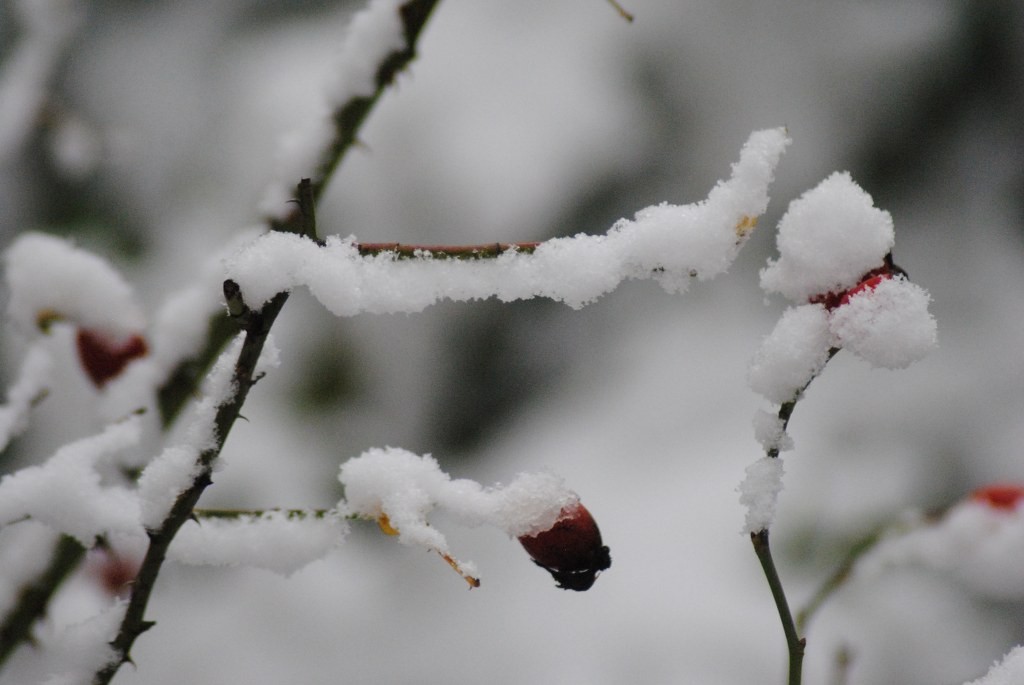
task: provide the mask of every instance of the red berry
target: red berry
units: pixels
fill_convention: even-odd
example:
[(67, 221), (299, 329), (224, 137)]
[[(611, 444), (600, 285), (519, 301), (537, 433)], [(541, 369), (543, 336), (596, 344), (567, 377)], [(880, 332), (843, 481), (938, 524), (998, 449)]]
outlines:
[(604, 545), (597, 525), (590, 513), (582, 504), (577, 503), (562, 510), (559, 518), (551, 528), (531, 536), (522, 536), (518, 539), (536, 564), (550, 572), (560, 588), (584, 591), (592, 586), (600, 572), (609, 568), (611, 564), (610, 549)]
[(862, 281), (852, 288), (846, 291), (841, 297), (839, 301), (839, 306), (845, 305), (849, 303), (851, 298), (863, 292), (868, 292), (873, 291), (881, 282), (893, 278), (892, 274), (886, 273), (882, 273), (870, 277)]
[(827, 310), (831, 311), (849, 302), (851, 297), (866, 290), (873, 291), (882, 280), (890, 279), (898, 275), (906, 276), (905, 272), (899, 267), (887, 260), (885, 264), (864, 274), (856, 285), (843, 292), (831, 292), (815, 295), (809, 298), (808, 302), (814, 304), (822, 304)]
[(100, 587), (111, 597), (123, 597), (130, 593), (131, 583), (135, 580), (140, 564), (133, 557), (122, 555), (109, 548), (101, 548), (96, 551), (88, 566), (89, 574)]
[(1014, 511), (1024, 496), (1024, 485), (1001, 483), (996, 483), (976, 489), (970, 495), (971, 500), (986, 504), (995, 509)]
[(132, 360), (144, 356), (149, 352), (145, 338), (135, 333), (119, 341), (103, 333), (89, 329), (78, 329), (76, 344), (80, 360), (87, 375), (97, 387), (102, 387), (110, 380), (119, 375)]

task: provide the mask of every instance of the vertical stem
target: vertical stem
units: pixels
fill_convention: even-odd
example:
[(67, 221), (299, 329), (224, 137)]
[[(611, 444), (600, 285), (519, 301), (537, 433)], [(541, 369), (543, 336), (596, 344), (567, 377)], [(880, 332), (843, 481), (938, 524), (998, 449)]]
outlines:
[(788, 685), (800, 685), (802, 677), (802, 665), (806, 642), (799, 634), (782, 585), (781, 579), (775, 566), (770, 547), (768, 529), (750, 534), (755, 552), (760, 562), (767, 580), (780, 617), (787, 644), (789, 655), (789, 666)]
[[(767, 580), (780, 617), (789, 653), (789, 666), (788, 685), (800, 685), (802, 678), (802, 665), (807, 640), (800, 636), (798, 627), (791, 610), (779, 575), (774, 563), (769, 541), (769, 531), (764, 529), (751, 534), (752, 543)], [(784, 432), (787, 428), (798, 401), (802, 398), (804, 392), (814, 377), (790, 400), (780, 406), (778, 413)], [(774, 445), (766, 453), (767, 458), (779, 458), (779, 448)], [(826, 364), (839, 352), (839, 348), (831, 348), (828, 352)]]

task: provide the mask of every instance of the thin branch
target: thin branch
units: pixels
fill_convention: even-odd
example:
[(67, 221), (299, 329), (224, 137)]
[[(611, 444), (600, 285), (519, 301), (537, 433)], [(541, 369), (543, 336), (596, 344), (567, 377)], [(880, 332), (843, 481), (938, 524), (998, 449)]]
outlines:
[(518, 243), (494, 243), (470, 245), (423, 245), (392, 243), (357, 243), (356, 247), (360, 255), (368, 256), (391, 253), (402, 259), (420, 258), (424, 257), (439, 259), (480, 259), (495, 258), (510, 251), (528, 254), (533, 253), (542, 242), (520, 242)]
[[(771, 590), (785, 635), (789, 657), (788, 685), (799, 685), (802, 678), (802, 664), (807, 640), (800, 635), (802, 623), (798, 624), (791, 610), (779, 575), (775, 566), (769, 542), (769, 533), (767, 528), (757, 532), (751, 533), (751, 540), (756, 554), (760, 562)], [(783, 432), (787, 429), (795, 407), (814, 378), (814, 377), (794, 395), (793, 399), (780, 405), (778, 417), (781, 422)], [(778, 458), (780, 453), (778, 445), (773, 445), (765, 454), (770, 458)], [(839, 348), (831, 348), (828, 352), (826, 364), (839, 352)]]
[(799, 634), (771, 553), (768, 529), (750, 534), (754, 549), (763, 569), (779, 614), (786, 640), (789, 657), (789, 668), (788, 685), (800, 685), (802, 676), (802, 664), (805, 651), (806, 641)]
[(357, 96), (350, 99), (335, 111), (332, 117), (335, 127), (335, 136), (320, 164), (313, 174), (311, 191), (313, 200), (319, 201), (328, 182), (348, 151), (357, 141), (357, 134), (363, 122), (386, 89), (393, 84), (396, 77), (415, 58), (418, 39), (438, 0), (410, 0), (399, 8), (405, 41), (405, 45), (387, 56), (378, 67), (375, 79), (375, 93), (371, 96)]
[(622, 18), (628, 22), (632, 23), (634, 20), (634, 15), (628, 11), (616, 0), (608, 0), (608, 1), (616, 11), (619, 15)]
[[(193, 516), (198, 519), (221, 519), (234, 520), (247, 518), (256, 519), (272, 513), (283, 513), (287, 519), (296, 520), (314, 519), (318, 520), (337, 515), (337, 509), (282, 509), (278, 508), (266, 509), (218, 509), (198, 508), (193, 510)], [(354, 520), (361, 517), (351, 514), (340, 518)]]
[(848, 551), (841, 563), (829, 577), (823, 582), (796, 616), (796, 625), (800, 631), (804, 631), (807, 625), (827, 599), (842, 587), (849, 578), (857, 561), (873, 548), (880, 541), (886, 530), (885, 526), (881, 526), (855, 543)]
[[(357, 140), (358, 131), (382, 93), (415, 56), (418, 38), (438, 0), (410, 0), (399, 8), (406, 40), (404, 48), (389, 55), (378, 68), (376, 93), (370, 98), (355, 98), (338, 109), (334, 114), (335, 138), (316, 173), (314, 182), (295, 191), (299, 207), (319, 198), (345, 154)], [(133, 640), (151, 625), (142, 618), (153, 584), (171, 540), (208, 483), (199, 479), (193, 489), (182, 495), (172, 512), (170, 524), (151, 534), (150, 547), (141, 569), (122, 629), (114, 645), (120, 660), (96, 676), (96, 683), (108, 682), (123, 662), (127, 660)], [(199, 384), (223, 349), (239, 330), (239, 320), (219, 314), (211, 317), (206, 345), (192, 357), (182, 361), (158, 390), (158, 401), (163, 427), (170, 428), (189, 400), (196, 396)], [(39, 576), (36, 591), (23, 593), (2, 624), (3, 648), (9, 652), (26, 639), (31, 625), (44, 614), (51, 596), (85, 554), (78, 542), (62, 540), (55, 549), (51, 565)], [(281, 294), (265, 306), (258, 316), (246, 317), (244, 324), (247, 334), (238, 365), (255, 364), (267, 332), (287, 298), (287, 294)], [(315, 236), (308, 219), (304, 219), (299, 215), (270, 223), (270, 229)], [(217, 423), (222, 443), (240, 408), (239, 404), (218, 411)], [(238, 386), (241, 401), (253, 382), (250, 367), (248, 379)], [(204, 461), (213, 462), (220, 446), (204, 456)], [(77, 559), (69, 551), (72, 545), (78, 545)]]
[[(384, 92), (417, 55), (417, 43), (426, 23), (439, 0), (411, 0), (398, 7), (406, 44), (383, 59), (377, 70), (375, 93), (369, 97), (354, 97), (339, 106), (333, 113), (334, 137), (328, 144), (318, 168), (312, 171), (310, 185), (304, 190), (297, 190), (295, 196), (296, 210), (285, 219), (268, 221), (272, 230), (308, 234), (297, 214), (303, 202), (318, 203), (324, 191), (346, 154), (358, 142), (358, 134), (364, 122)], [(182, 361), (159, 390), (158, 402), (164, 427), (169, 427), (179, 415), (184, 406), (195, 394), (199, 383), (221, 351), (237, 332), (237, 326), (221, 314), (211, 317), (206, 345), (192, 357)], [(309, 197), (299, 198), (299, 192), (306, 192)]]
[[(149, 545), (132, 588), (132, 593), (117, 636), (111, 643), (115, 658), (95, 675), (93, 685), (107, 685), (123, 664), (131, 660), (131, 649), (137, 637), (154, 625), (145, 618), (145, 612), (168, 549), (181, 526), (192, 518), (195, 506), (203, 492), (212, 482), (211, 476), (214, 465), (256, 379), (255, 371), (259, 358), (275, 320), (288, 298), (288, 292), (278, 293), (257, 313), (246, 308), (236, 284), (229, 280), (225, 284), (225, 295), (230, 313), (241, 322), (245, 335), (233, 372), (232, 385), (236, 389), (232, 397), (218, 407), (215, 416), (215, 444), (201, 453), (197, 459), (198, 473), (189, 487), (178, 496), (169, 513), (158, 529), (147, 531)], [(314, 206), (303, 204), (300, 208), (301, 223), (297, 230), (314, 232), (310, 237), (315, 238)], [(307, 201), (312, 196), (308, 193), (309, 179), (304, 179), (299, 185), (299, 197)]]

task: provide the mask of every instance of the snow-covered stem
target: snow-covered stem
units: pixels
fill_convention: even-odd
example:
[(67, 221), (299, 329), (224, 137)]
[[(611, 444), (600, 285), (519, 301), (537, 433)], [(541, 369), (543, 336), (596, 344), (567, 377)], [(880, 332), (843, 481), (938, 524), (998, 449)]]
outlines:
[(496, 258), (509, 251), (514, 251), (525, 254), (533, 253), (542, 243), (536, 242), (505, 243), (497, 242), (472, 245), (423, 245), (392, 243), (356, 243), (355, 247), (360, 255), (365, 256), (378, 255), (384, 253), (394, 254), (398, 259), (410, 259), (424, 257), (439, 259), (479, 259)]
[(232, 398), (218, 408), (215, 421), (216, 446), (199, 453), (199, 474), (188, 488), (178, 496), (167, 517), (157, 529), (147, 531), (149, 545), (133, 586), (130, 601), (117, 636), (111, 644), (117, 656), (93, 679), (96, 685), (108, 684), (122, 664), (130, 660), (130, 651), (135, 639), (154, 624), (145, 619), (145, 610), (170, 545), (181, 526), (191, 518), (194, 508), (205, 488), (212, 483), (211, 476), (213, 466), (234, 423), (237, 419), (250, 389), (259, 378), (255, 375), (256, 364), (275, 318), (287, 299), (287, 292), (276, 297), (258, 314), (247, 313), (245, 324), (246, 335), (235, 366), (232, 382), (236, 390)]
[[(334, 125), (333, 137), (322, 152), (321, 161), (312, 174), (309, 185), (297, 188), (294, 200), (297, 209), (285, 218), (268, 218), (268, 226), (275, 231), (310, 233), (302, 228), (298, 208), (303, 203), (316, 204), (345, 154), (357, 142), (360, 129), (385, 89), (393, 83), (395, 78), (416, 57), (416, 46), (421, 32), (438, 0), (410, 0), (399, 6), (398, 11), (403, 29), (404, 47), (387, 55), (377, 66), (373, 96), (354, 95), (338, 105), (330, 116)], [(164, 426), (169, 427), (177, 417), (214, 361), (237, 330), (225, 317), (218, 315), (210, 319), (209, 333), (205, 347), (190, 358), (183, 361), (170, 375), (158, 392), (158, 404)], [(299, 197), (305, 192), (306, 198)]]
[(31, 629), (38, 619), (45, 614), (49, 601), (63, 582), (79, 564), (85, 555), (85, 549), (74, 537), (62, 535), (55, 546), (51, 561), (47, 568), (19, 591), (17, 603), (8, 613), (0, 626), (0, 666), (2, 666), (17, 647), (31, 638)]
[(805, 651), (806, 641), (799, 634), (796, 623), (791, 612), (785, 592), (771, 553), (768, 529), (750, 534), (754, 549), (763, 569), (779, 613), (786, 640), (789, 657), (789, 666), (788, 685), (800, 685), (802, 677), (802, 664)]
[[(219, 509), (197, 508), (193, 510), (193, 516), (198, 519), (241, 519), (258, 518), (271, 513), (283, 513), (286, 518), (299, 520), (310, 519), (320, 519), (337, 514), (336, 510), (325, 509)], [(361, 517), (352, 515), (343, 518), (354, 519)]]
[[(149, 545), (133, 585), (131, 596), (117, 636), (111, 644), (116, 657), (95, 675), (94, 685), (107, 685), (123, 663), (130, 661), (130, 651), (136, 638), (154, 625), (145, 619), (146, 608), (171, 543), (181, 526), (193, 517), (195, 506), (203, 492), (212, 482), (211, 476), (213, 467), (251, 389), (259, 379), (255, 369), (274, 322), (288, 298), (288, 293), (280, 293), (264, 306), (260, 312), (252, 312), (239, 300), (237, 291), (231, 290), (229, 280), (225, 285), (225, 294), (231, 316), (241, 323), (245, 335), (232, 375), (233, 395), (217, 408), (214, 424), (214, 445), (202, 451), (197, 458), (198, 473), (189, 487), (178, 496), (159, 528), (147, 530)], [(315, 239), (315, 213), (307, 191), (309, 183), (305, 178), (299, 185), (299, 212), (301, 231), (309, 231), (308, 237)]]
[[(778, 413), (778, 417), (782, 432), (786, 432), (789, 422), (797, 404), (803, 395), (813, 378), (791, 399), (781, 404)], [(766, 450), (766, 456), (770, 458), (778, 458), (780, 453), (780, 446), (776, 443)], [(841, 349), (833, 347), (828, 352), (828, 356), (826, 362), (834, 357)]]
[(313, 201), (319, 201), (328, 181), (348, 150), (356, 143), (359, 129), (381, 95), (416, 56), (416, 44), (423, 29), (438, 0), (409, 0), (398, 7), (405, 45), (386, 56), (377, 66), (373, 95), (354, 94), (333, 111), (334, 136), (313, 175), (311, 189)]
[[(785, 636), (789, 658), (789, 666), (788, 685), (799, 685), (802, 678), (802, 666), (806, 645), (806, 639), (800, 635), (807, 615), (803, 613), (801, 620), (795, 619), (786, 596), (784, 588), (773, 559), (769, 541), (769, 530), (751, 531), (751, 540), (756, 554), (764, 572), (773, 596)], [(782, 431), (786, 431), (794, 410), (813, 378), (789, 400), (780, 405), (778, 416)], [(766, 456), (771, 459), (778, 459), (780, 451), (778, 443), (774, 443), (766, 451)], [(839, 352), (839, 348), (831, 348), (828, 352), (828, 361)]]

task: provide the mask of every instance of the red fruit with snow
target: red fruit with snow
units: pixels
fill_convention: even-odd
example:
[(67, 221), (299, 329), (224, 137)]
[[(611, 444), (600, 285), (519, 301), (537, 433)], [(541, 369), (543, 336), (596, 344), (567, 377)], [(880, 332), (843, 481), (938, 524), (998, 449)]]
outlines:
[(148, 353), (148, 346), (144, 337), (135, 333), (119, 340), (104, 333), (83, 328), (78, 330), (76, 341), (77, 350), (83, 368), (95, 386), (101, 388), (109, 381), (118, 376), (131, 361), (144, 356)]
[(839, 307), (848, 304), (853, 297), (861, 293), (874, 291), (875, 289), (882, 281), (891, 279), (893, 276), (889, 273), (882, 273), (866, 279), (844, 293), (839, 300)]
[(1017, 509), (1024, 496), (1024, 484), (995, 483), (979, 488), (973, 491), (970, 496), (971, 500), (986, 504), (994, 509), (1012, 511)]
[(811, 297), (808, 301), (813, 304), (821, 304), (830, 311), (849, 303), (850, 299), (860, 293), (873, 290), (884, 280), (890, 279), (898, 274), (902, 274), (903, 270), (896, 266), (888, 264), (865, 274), (859, 283), (843, 292), (831, 292)]
[(578, 503), (562, 510), (559, 518), (551, 528), (531, 536), (522, 536), (518, 539), (536, 564), (550, 572), (560, 588), (584, 592), (592, 586), (600, 572), (609, 568), (611, 564), (610, 549), (604, 545), (597, 525), (589, 511), (582, 504)]

